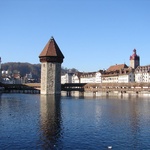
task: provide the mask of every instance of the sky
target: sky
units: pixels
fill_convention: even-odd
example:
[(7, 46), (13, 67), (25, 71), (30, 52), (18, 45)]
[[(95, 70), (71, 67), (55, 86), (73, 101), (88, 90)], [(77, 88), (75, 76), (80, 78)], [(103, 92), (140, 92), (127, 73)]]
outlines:
[(137, 53), (140, 57), (140, 62), (141, 66), (148, 65), (150, 64), (150, 8), (150, 0), (12, 0), (0, 0), (0, 56), (2, 60), (2, 63), (11, 62), (27, 62), (32, 64), (36, 64), (40, 63), (39, 59), (39, 55), (51, 37), (52, 35), (65, 57), (61, 67), (72, 69), (70, 68), (74, 68), (80, 71), (89, 72), (97, 71), (101, 69), (107, 69), (112, 65), (125, 63), (125, 64), (129, 65), (129, 58), (133, 53), (134, 47), (137, 51)]

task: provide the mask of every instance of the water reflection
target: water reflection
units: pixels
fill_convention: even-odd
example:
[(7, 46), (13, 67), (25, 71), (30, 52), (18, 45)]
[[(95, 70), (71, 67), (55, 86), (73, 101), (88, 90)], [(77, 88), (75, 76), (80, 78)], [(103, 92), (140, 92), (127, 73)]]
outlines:
[(0, 149), (50, 149), (54, 150), (59, 149), (63, 150), (78, 149), (82, 150), (85, 149), (90, 149), (94, 150), (105, 149), (110, 145), (116, 150), (126, 150), (130, 149), (134, 150), (141, 149), (149, 149), (150, 145), (150, 131), (149, 127), (150, 121), (150, 96), (134, 95), (116, 95), (104, 97), (88, 98), (61, 97), (53, 95), (43, 95), (21, 94), (2, 94), (0, 97)]
[(41, 105), (40, 109), (41, 115), (41, 126), (42, 136), (41, 136), (43, 143), (43, 148), (46, 149), (53, 149), (57, 148), (58, 143), (60, 148), (60, 142), (59, 138), (61, 137), (61, 118), (61, 113), (60, 96), (58, 95), (41, 95), (40, 100)]
[(140, 143), (140, 140), (138, 139), (138, 135), (140, 132), (140, 124), (139, 126), (140, 122), (140, 115), (139, 104), (140, 106), (139, 102), (141, 102), (137, 99), (140, 97), (136, 96), (135, 98), (131, 98), (131, 96), (129, 100), (131, 100), (129, 107), (130, 112), (129, 115), (129, 121), (131, 129), (131, 134), (133, 135), (131, 141), (132, 139), (132, 144), (134, 148), (134, 149), (138, 149), (138, 143)]

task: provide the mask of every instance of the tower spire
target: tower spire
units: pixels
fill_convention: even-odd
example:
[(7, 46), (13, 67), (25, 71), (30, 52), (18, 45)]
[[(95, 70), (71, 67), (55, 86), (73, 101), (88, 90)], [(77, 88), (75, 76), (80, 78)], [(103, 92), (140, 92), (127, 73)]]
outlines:
[(136, 50), (135, 48), (133, 51), (133, 53), (130, 57), (130, 67), (133, 67), (131, 68), (136, 69), (140, 64), (140, 57), (137, 55)]

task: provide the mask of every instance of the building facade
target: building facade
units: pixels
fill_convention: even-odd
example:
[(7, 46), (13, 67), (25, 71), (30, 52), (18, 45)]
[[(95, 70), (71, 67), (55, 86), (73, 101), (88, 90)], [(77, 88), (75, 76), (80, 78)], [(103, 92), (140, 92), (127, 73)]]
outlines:
[(97, 71), (99, 72), (79, 72), (76, 74), (79, 80), (79, 83), (101, 83), (101, 71)]
[(133, 82), (135, 81), (134, 76), (134, 70), (130, 67), (129, 67), (125, 64), (119, 64), (117, 65), (118, 64), (111, 66), (105, 71), (104, 72), (102, 75), (102, 83), (126, 83)]
[(68, 73), (64, 75), (61, 76), (61, 82), (62, 84), (67, 83), (101, 83), (101, 75), (102, 71), (97, 71), (99, 72), (82, 72), (72, 73)]
[[(67, 74), (64, 76), (62, 76), (62, 83), (123, 83), (138, 82), (142, 82), (142, 81), (146, 82), (150, 81), (148, 75), (149, 77), (148, 66), (145, 73), (144, 71), (144, 76), (140, 73), (143, 71), (137, 71), (138, 70), (139, 70), (140, 61), (140, 57), (137, 55), (136, 50), (135, 48), (133, 51), (133, 53), (130, 57), (130, 66), (128, 66), (125, 64), (118, 64), (110, 66), (107, 70), (103, 70), (96, 72), (77, 72), (76, 74), (72, 74), (71, 76), (68, 74)], [(136, 75), (135, 74), (135, 68), (136, 70)], [(70, 81), (69, 79), (70, 77)]]
[[(62, 84), (67, 83), (74, 83), (73, 77), (74, 75), (74, 73), (69, 72), (63, 75), (61, 75), (61, 82)], [(78, 83), (78, 82), (77, 81), (77, 83)]]
[(139, 83), (142, 82), (150, 82), (150, 65), (146, 65), (148, 66), (138, 66), (135, 70), (135, 82)]

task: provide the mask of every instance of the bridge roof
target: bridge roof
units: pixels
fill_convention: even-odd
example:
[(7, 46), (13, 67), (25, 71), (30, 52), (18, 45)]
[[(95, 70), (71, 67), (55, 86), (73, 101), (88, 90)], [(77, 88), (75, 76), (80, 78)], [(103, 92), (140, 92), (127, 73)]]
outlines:
[(64, 55), (62, 53), (55, 40), (52, 36), (51, 38), (46, 45), (43, 50), (40, 54), (39, 57), (58, 57), (63, 59), (64, 57)]

